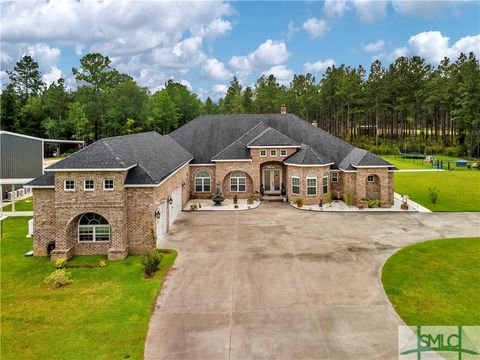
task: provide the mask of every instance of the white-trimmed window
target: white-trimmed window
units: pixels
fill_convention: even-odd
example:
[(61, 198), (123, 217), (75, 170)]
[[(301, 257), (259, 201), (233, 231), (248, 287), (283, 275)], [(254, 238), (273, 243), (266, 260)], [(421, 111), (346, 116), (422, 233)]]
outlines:
[(75, 189), (75, 181), (73, 180), (64, 180), (64, 191), (74, 191)]
[(306, 182), (307, 196), (316, 196), (317, 194), (317, 178), (315, 174), (308, 174), (306, 178)]
[(280, 149), (280, 156), (282, 157), (286, 157), (287, 155), (287, 151), (286, 149), (282, 149), (281, 151)]
[(324, 176), (322, 179), (323, 190), (323, 194), (327, 194), (329, 191), (328, 180), (328, 176)]
[(270, 150), (270, 156), (272, 157), (276, 157), (277, 155), (277, 150), (272, 150), (274, 149)]
[(88, 180), (84, 180), (84, 191), (93, 191), (94, 189), (94, 180), (90, 180), (92, 179)]
[(106, 242), (110, 241), (110, 226), (107, 220), (103, 217), (97, 214), (93, 213), (86, 213), (80, 218), (78, 228), (78, 242)]
[(231, 192), (245, 192), (246, 190), (246, 176), (244, 172), (240, 171), (235, 171), (231, 173), (230, 180), (230, 188)]
[(195, 192), (201, 193), (202, 192), (211, 192), (211, 177), (209, 172), (204, 170), (199, 170), (195, 175)]
[(300, 177), (297, 173), (293, 173), (291, 176), (291, 184), (292, 188), (291, 190), (292, 194), (299, 195), (300, 193)]
[(367, 178), (367, 182), (374, 182), (375, 180), (374, 175), (368, 175)]
[(267, 155), (267, 150), (260, 150), (260, 157), (266, 157)]
[(338, 182), (338, 172), (331, 172), (331, 181), (334, 182)]
[(103, 190), (108, 190), (106, 191), (114, 190), (114, 180), (112, 179), (104, 179), (103, 184)]

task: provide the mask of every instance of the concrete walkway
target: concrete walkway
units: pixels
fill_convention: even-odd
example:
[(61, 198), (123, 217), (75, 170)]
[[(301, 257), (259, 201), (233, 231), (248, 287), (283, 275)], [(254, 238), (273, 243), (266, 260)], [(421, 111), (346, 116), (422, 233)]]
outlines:
[(12, 217), (33, 216), (33, 211), (17, 211), (13, 212), (9, 211), (3, 211), (5, 212), (0, 212), (0, 216), (3, 218)]
[(480, 235), (480, 213), (325, 213), (297, 211), (282, 203), (265, 203), (256, 210), (236, 212), (194, 212), (182, 213), (171, 230), (171, 234), (161, 242), (162, 247), (179, 249), (179, 255), (157, 301), (146, 341), (145, 359), (343, 359), (397, 359), (397, 328), (402, 322), (386, 297), (380, 280), (382, 265), (392, 253), (409, 244), (430, 239)]

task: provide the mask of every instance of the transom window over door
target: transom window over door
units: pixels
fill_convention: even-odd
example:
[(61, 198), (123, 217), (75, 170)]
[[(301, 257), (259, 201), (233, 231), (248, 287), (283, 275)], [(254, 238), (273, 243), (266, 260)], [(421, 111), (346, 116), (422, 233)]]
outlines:
[(233, 173), (232, 171), (230, 178), (231, 192), (245, 192), (246, 190), (246, 176), (244, 172), (240, 171), (234, 171)]
[(195, 178), (195, 192), (210, 192), (211, 190), (211, 177), (209, 172), (207, 171), (201, 170), (196, 173)]
[(106, 242), (110, 241), (110, 226), (108, 222), (105, 218), (100, 215), (93, 213), (86, 213), (80, 218), (78, 228), (78, 242)]
[(292, 190), (292, 194), (299, 195), (300, 193), (300, 178), (298, 174), (297, 173), (293, 173), (291, 177)]
[(308, 174), (306, 178), (307, 186), (307, 195), (312, 196), (318, 195), (317, 194), (317, 178), (315, 174)]

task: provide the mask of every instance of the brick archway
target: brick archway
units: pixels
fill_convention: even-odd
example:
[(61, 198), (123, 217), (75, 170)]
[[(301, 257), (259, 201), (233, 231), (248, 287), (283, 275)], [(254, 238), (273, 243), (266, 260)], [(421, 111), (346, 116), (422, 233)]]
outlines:
[[(255, 190), (254, 189), (254, 184), (252, 176), (247, 172), (242, 169), (237, 169), (239, 170), (234, 170), (226, 174), (223, 179), (221, 184), (222, 192), (226, 198), (233, 198), (236, 194), (238, 198), (248, 198), (249, 194), (254, 194)], [(232, 174), (237, 175), (242, 172), (245, 176), (245, 191), (237, 192), (231, 191), (231, 182)]]

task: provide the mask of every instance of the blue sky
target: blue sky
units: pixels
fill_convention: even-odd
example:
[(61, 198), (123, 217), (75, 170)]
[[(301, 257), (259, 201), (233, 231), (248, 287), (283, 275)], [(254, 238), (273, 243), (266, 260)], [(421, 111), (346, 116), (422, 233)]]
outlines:
[(386, 65), (399, 55), (419, 55), (435, 66), (445, 56), (456, 58), (460, 51), (473, 51), (480, 57), (480, 3), (476, 1), (380, 1), (376, 0), (285, 2), (272, 1), (266, 2), (188, 2), (128, 1), (124, 0), (86, 1), (57, 0), (53, 2), (43, 1), (1, 2), (1, 82), (9, 81), (6, 73), (23, 54), (32, 54), (39, 63), (46, 82), (51, 82), (63, 76), (71, 88), (76, 86), (70, 68), (78, 66), (80, 57), (93, 50), (109, 56), (116, 68), (133, 76), (141, 86), (146, 86), (152, 91), (160, 89), (169, 78), (183, 82), (204, 99), (208, 96), (217, 99), (222, 96), (231, 78), (236, 75), (244, 86), (252, 85), (260, 75), (273, 73), (281, 83), (288, 84), (294, 74), (312, 72), (319, 79), (327, 67), (332, 64), (363, 65), (368, 68), (373, 59), (378, 58)]

